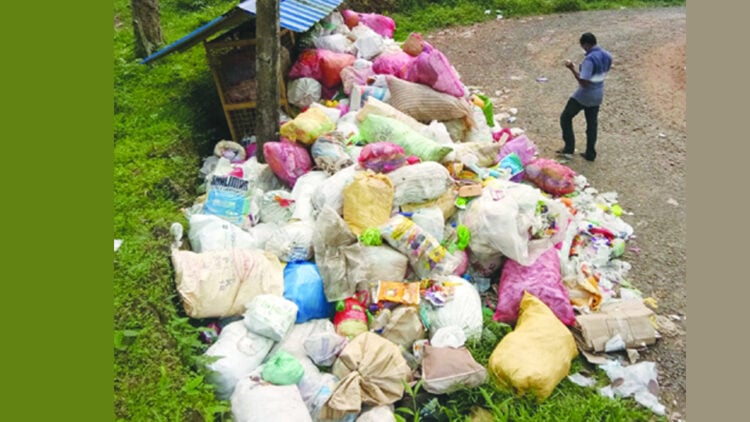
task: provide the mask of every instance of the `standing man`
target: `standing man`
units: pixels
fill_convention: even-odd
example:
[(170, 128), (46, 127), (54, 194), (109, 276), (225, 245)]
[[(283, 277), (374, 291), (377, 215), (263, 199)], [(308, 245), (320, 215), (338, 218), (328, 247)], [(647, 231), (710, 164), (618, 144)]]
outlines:
[(560, 117), (560, 123), (565, 147), (555, 152), (568, 156), (573, 154), (575, 150), (575, 138), (572, 120), (583, 109), (586, 121), (586, 152), (579, 154), (589, 161), (594, 161), (596, 157), (595, 145), (597, 138), (598, 117), (599, 107), (603, 100), (604, 82), (605, 77), (611, 66), (612, 60), (610, 53), (598, 46), (596, 38), (593, 34), (587, 32), (580, 36), (580, 45), (586, 53), (583, 61), (576, 71), (574, 63), (569, 60), (565, 60), (565, 66), (570, 69), (579, 84), (578, 88), (569, 99)]

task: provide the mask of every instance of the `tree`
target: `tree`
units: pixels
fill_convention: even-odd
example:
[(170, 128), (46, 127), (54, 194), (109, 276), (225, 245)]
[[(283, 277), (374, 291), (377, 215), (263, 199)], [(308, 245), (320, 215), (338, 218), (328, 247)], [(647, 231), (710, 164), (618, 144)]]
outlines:
[(135, 53), (137, 57), (142, 58), (146, 57), (153, 53), (160, 46), (164, 43), (162, 36), (160, 24), (160, 17), (159, 0), (131, 0), (132, 18), (135, 42)]
[(256, 156), (259, 162), (264, 163), (265, 159), (263, 152), (263, 146), (265, 142), (279, 140), (279, 123), (280, 89), (279, 84), (280, 64), (279, 53), (280, 49), (279, 10), (279, 2), (275, 0), (258, 0), (257, 4), (256, 25), (257, 51), (256, 60), (258, 95), (257, 143)]

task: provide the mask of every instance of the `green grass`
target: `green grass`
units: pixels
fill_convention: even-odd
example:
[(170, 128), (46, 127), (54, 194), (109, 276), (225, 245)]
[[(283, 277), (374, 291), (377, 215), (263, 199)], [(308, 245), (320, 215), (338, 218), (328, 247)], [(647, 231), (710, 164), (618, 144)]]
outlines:
[[(129, 0), (114, 0), (115, 27), (113, 33), (114, 97), (114, 237), (125, 242), (114, 256), (113, 339), (114, 369), (114, 415), (117, 420), (148, 421), (222, 420), (228, 418), (229, 402), (216, 400), (201, 370), (200, 357), (207, 347), (198, 340), (200, 321), (187, 319), (177, 298), (169, 255), (169, 226), (175, 221), (187, 226), (180, 209), (190, 205), (197, 195), (197, 176), (202, 158), (210, 153), (216, 141), (230, 137), (201, 45), (168, 57), (151, 66), (140, 65), (133, 55), (133, 40)], [(629, 400), (611, 400), (599, 397), (594, 390), (583, 389), (564, 380), (547, 401), (541, 404), (515, 398), (490, 386), (458, 392), (440, 401), (444, 416), (452, 420), (462, 420), (476, 404), (494, 412), (497, 420), (649, 420), (652, 415)], [(494, 18), (494, 14), (484, 15), (484, 9), (502, 10), (505, 17), (547, 13), (565, 8), (589, 9), (643, 5), (684, 4), (684, 1), (636, 2), (511, 0), (422, 2), (413, 0), (398, 2), (400, 8), (389, 13), (397, 21), (397, 37), (405, 38), (411, 30), (425, 32), (441, 26), (466, 24)], [(168, 44), (228, 10), (238, 2), (234, 0), (161, 0), (162, 32)], [(496, 343), (510, 327), (488, 322), (483, 339), (468, 345), (478, 362), (485, 364)], [(397, 3), (389, 0), (368, 2), (381, 5)]]

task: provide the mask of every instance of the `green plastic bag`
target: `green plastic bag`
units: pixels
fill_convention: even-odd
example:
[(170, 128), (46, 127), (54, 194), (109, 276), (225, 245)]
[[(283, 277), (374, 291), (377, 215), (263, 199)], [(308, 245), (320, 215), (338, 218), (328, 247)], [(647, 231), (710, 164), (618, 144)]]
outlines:
[(360, 124), (359, 129), (359, 134), (351, 138), (350, 142), (365, 144), (384, 141), (391, 142), (401, 146), (407, 155), (414, 155), (420, 158), (421, 161), (434, 161), (438, 162), (451, 152), (452, 148), (438, 144), (431, 139), (426, 137), (415, 131), (405, 124), (395, 119), (373, 114), (369, 114)]
[(292, 355), (284, 351), (280, 351), (272, 356), (264, 366), (261, 375), (264, 380), (277, 385), (286, 385), (297, 384), (301, 379), (304, 374), (304, 368), (300, 362)]
[(492, 103), (488, 97), (484, 95), (480, 94), (474, 94), (483, 101), (484, 105), (482, 108), (482, 111), (485, 117), (487, 123), (489, 127), (494, 127), (495, 124), (494, 119), (494, 108)]

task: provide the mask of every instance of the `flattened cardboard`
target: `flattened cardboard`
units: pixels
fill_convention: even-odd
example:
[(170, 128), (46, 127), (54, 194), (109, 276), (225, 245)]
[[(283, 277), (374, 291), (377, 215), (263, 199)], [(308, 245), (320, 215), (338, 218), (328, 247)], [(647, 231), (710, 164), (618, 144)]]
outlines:
[(625, 343), (626, 348), (638, 348), (654, 344), (656, 340), (656, 331), (651, 322), (653, 311), (646, 307), (640, 299), (630, 299), (614, 303), (608, 303), (601, 305), (599, 312), (577, 316), (575, 327), (577, 340), (582, 349), (589, 352), (605, 352), (605, 346), (610, 339), (619, 334)]

